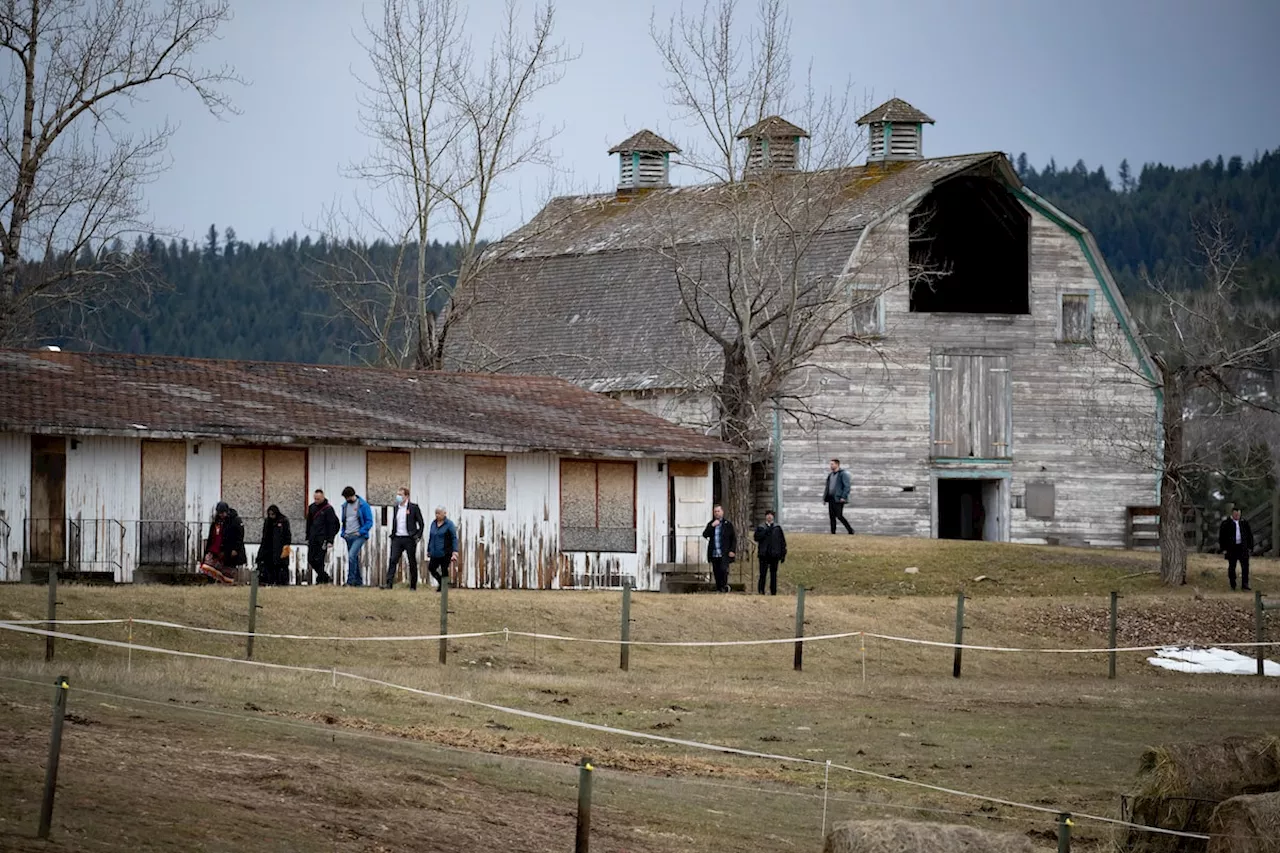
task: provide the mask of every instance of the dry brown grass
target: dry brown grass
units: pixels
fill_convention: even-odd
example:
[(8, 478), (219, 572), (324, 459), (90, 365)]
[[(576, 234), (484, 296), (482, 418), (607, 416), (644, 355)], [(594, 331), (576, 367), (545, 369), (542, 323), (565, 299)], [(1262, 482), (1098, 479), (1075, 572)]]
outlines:
[(963, 826), (934, 823), (917, 823), (894, 820), (874, 820), (870, 821), (851, 821), (837, 825), (827, 837), (823, 849), (823, 853), (953, 853), (1031, 853), (1033, 848), (1029, 840), (1024, 837)]

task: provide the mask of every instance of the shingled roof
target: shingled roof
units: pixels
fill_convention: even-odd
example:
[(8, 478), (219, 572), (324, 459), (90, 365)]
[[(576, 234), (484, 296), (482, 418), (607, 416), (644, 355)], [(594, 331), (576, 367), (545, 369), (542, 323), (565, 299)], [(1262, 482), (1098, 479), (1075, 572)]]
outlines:
[(273, 443), (316, 443), (487, 450), (497, 452), (543, 451), (584, 455), (710, 459), (734, 455), (737, 450), (726, 444), (556, 378), (427, 372), (374, 368), (212, 360), (115, 354), (0, 350), (0, 432), (118, 435)]
[(798, 137), (809, 138), (807, 131), (776, 115), (768, 117), (738, 133), (736, 139), (744, 139), (790, 137)]
[[(754, 191), (749, 183), (664, 187), (640, 197), (620, 198), (615, 193), (554, 198), (533, 220), (503, 240), (478, 287), (479, 303), (451, 330), (450, 367), (491, 369), (499, 362), (524, 372), (548, 373), (603, 392), (691, 388), (691, 378), (712, 375), (720, 359), (719, 350), (685, 323), (672, 255), (678, 252), (683, 268), (724, 269), (724, 241), (741, 237), (741, 194)], [(1004, 180), (1017, 181), (1002, 153), (983, 153), (854, 167), (817, 173), (796, 172), (770, 178), (771, 201), (787, 195), (786, 187), (795, 186), (794, 197), (823, 211), (824, 219), (803, 260), (813, 275), (839, 275), (854, 251), (865, 226), (947, 179), (964, 174), (1000, 175)]]
[(608, 150), (609, 154), (633, 152), (672, 153), (680, 153), (680, 149), (675, 145), (647, 129), (643, 129), (627, 139)]
[(935, 123), (933, 119), (902, 99), (892, 98), (869, 112), (857, 120), (856, 124), (864, 125), (876, 122), (926, 123)]

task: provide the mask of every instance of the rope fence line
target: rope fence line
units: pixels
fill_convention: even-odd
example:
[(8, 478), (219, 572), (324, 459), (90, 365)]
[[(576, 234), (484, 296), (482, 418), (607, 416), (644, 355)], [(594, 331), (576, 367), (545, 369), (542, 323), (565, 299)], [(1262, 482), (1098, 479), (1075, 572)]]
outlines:
[[(1058, 816), (1071, 810), (1060, 808), (1052, 808), (948, 788), (835, 763), (654, 734), (552, 715), (426, 690), (340, 670), (335, 667), (323, 669), (224, 657), (121, 642), (0, 622), (0, 629), (15, 632), (167, 655), (259, 667), (279, 671), (291, 671), (337, 677), (446, 702), (480, 708), (494, 712), (567, 727), (668, 744), (698, 750), (762, 760), (800, 764), (817, 768), (827, 767), (892, 784), (932, 791), (962, 798)], [(1209, 841), (1208, 835), (1154, 827), (1091, 814), (1071, 812), (1073, 818), (1126, 827), (1144, 832)]]
[[(1219, 643), (1175, 642), (1144, 646), (1063, 648), (1006, 647), (927, 640), (865, 631), (851, 631), (809, 636), (742, 640), (696, 641), (653, 641), (606, 638), (592, 638), (514, 630), (508, 628), (486, 631), (441, 634), (372, 636), (279, 634), (203, 627), (150, 619), (95, 619), (91, 620), (52, 620), (53, 625), (84, 625), (131, 624), (243, 638), (251, 636), (261, 639), (336, 642), (416, 642), (493, 637), (520, 638), (551, 641), (638, 647), (714, 647), (755, 646), (821, 642), (859, 637), (908, 644), (942, 648), (1003, 653), (1083, 655), (1156, 651), (1168, 648), (1265, 648), (1280, 647), (1280, 641)], [(51, 620), (0, 620), (0, 625), (23, 626), (48, 625)]]

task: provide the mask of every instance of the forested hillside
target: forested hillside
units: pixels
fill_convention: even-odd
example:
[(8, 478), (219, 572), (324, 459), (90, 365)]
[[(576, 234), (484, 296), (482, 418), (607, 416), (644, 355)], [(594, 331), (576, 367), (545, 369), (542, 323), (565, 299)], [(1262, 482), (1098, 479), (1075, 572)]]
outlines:
[[(104, 318), (94, 344), (105, 348), (146, 353), (308, 362), (345, 362), (360, 358), (350, 350), (354, 335), (328, 294), (315, 285), (315, 277), (336, 250), (322, 240), (294, 236), (252, 244), (237, 240), (233, 228), (220, 231), (212, 225), (202, 245), (151, 238), (140, 240), (134, 250), (143, 253), (163, 285), (139, 313), (115, 311)], [(1018, 171), (1029, 186), (1091, 229), (1122, 286), (1132, 295), (1140, 290), (1143, 272), (1171, 281), (1196, 260), (1195, 221), (1219, 210), (1228, 213), (1248, 258), (1247, 279), (1252, 292), (1267, 299), (1280, 299), (1280, 153), (1268, 152), (1246, 162), (1238, 156), (1186, 168), (1147, 164), (1135, 176), (1124, 162), (1113, 180), (1101, 167), (1091, 170), (1082, 162), (1064, 170), (1052, 162), (1038, 170), (1023, 155), (1017, 158)], [(443, 275), (453, 268), (454, 247), (437, 243), (428, 246), (428, 268)], [(377, 243), (363, 251), (390, 264), (393, 248)]]

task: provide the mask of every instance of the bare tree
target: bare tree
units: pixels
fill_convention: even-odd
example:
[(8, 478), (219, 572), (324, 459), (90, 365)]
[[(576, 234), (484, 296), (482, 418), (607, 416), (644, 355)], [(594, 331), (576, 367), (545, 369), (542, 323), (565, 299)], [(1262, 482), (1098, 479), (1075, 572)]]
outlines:
[[(850, 245), (849, 234), (867, 223), (847, 221), (858, 146), (848, 90), (819, 93), (810, 82), (799, 88), (793, 83), (789, 17), (783, 0), (759, 0), (752, 21), (744, 26), (736, 0), (713, 0), (694, 16), (679, 13), (664, 28), (652, 21), (651, 36), (667, 71), (669, 102), (679, 119), (696, 128), (698, 138), (688, 144), (682, 162), (710, 179), (713, 188), (692, 203), (677, 196), (671, 204), (654, 203), (654, 247), (669, 264), (678, 287), (685, 329), (709, 348), (703, 372), (682, 379), (685, 386), (714, 399), (718, 431), (727, 440), (757, 456), (767, 440), (765, 425), (773, 412), (785, 413), (800, 424), (843, 416), (811, 407), (812, 388), (806, 380), (817, 372), (834, 369), (818, 357), (826, 347), (851, 342), (873, 346), (872, 335), (854, 320), (888, 288), (907, 282), (907, 269), (887, 278), (885, 259), (907, 255), (886, 250), (875, 259), (863, 254), (858, 267), (879, 266), (874, 286), (853, 290), (863, 270), (840, 268), (848, 258), (838, 258), (832, 271), (831, 244)], [(742, 132), (775, 115), (804, 123), (812, 140), (797, 152), (796, 169), (777, 173), (755, 168), (741, 143)], [(734, 519), (751, 517), (751, 462), (737, 461), (724, 464), (726, 508)], [(710, 240), (691, 245), (687, 235), (694, 226)]]
[[(472, 283), (502, 251), (485, 247), (485, 229), (503, 183), (525, 167), (551, 165), (547, 148), (553, 133), (545, 132), (530, 111), (537, 94), (559, 80), (571, 55), (553, 37), (555, 10), (551, 0), (539, 5), (526, 29), (515, 0), (508, 1), (500, 29), (487, 54), (479, 55), (465, 34), (467, 19), (458, 0), (384, 0), (379, 18), (366, 20), (365, 48), (373, 69), (361, 100), (363, 129), (374, 144), (374, 154), (351, 169), (391, 211), (384, 215), (376, 203), (364, 201), (353, 214), (332, 210), (325, 227), (337, 250), (318, 273), (318, 284), (333, 293), (342, 310), (336, 322), (354, 322), (363, 356), (374, 363), (440, 369), (449, 329), (472, 308)], [(431, 272), (427, 262), (428, 245), (442, 237), (459, 245), (456, 262), (448, 273)], [(376, 257), (365, 238), (372, 233), (381, 249), (391, 248), (391, 257)]]
[[(1119, 326), (1100, 329), (1093, 346), (1114, 366), (1124, 367), (1123, 378), (1109, 387), (1096, 384), (1093, 395), (1108, 394), (1112, 402), (1125, 394), (1124, 384), (1157, 392), (1162, 403), (1159, 441), (1141, 429), (1118, 429), (1116, 420), (1099, 432), (1100, 443), (1131, 460), (1141, 462), (1160, 476), (1159, 540), (1162, 581), (1173, 586), (1186, 581), (1186, 544), (1183, 526), (1183, 505), (1191, 500), (1193, 484), (1207, 474), (1221, 476), (1229, 462), (1221, 451), (1226, 447), (1249, 447), (1249, 437), (1274, 432), (1280, 400), (1269, 392), (1272, 367), (1280, 350), (1280, 324), (1274, 314), (1248, 299), (1240, 280), (1241, 251), (1225, 216), (1219, 214), (1196, 226), (1201, 259), (1195, 283), (1146, 280), (1146, 292), (1136, 300), (1135, 319), (1152, 353), (1154, 373), (1146, 373), (1126, 355), (1127, 343)], [(1134, 423), (1149, 422), (1149, 414), (1134, 418)], [(1243, 470), (1224, 473), (1242, 476)]]
[(223, 88), (236, 79), (231, 68), (208, 69), (197, 65), (195, 54), (230, 17), (229, 0), (11, 0), (0, 5), (0, 150), (0, 346), (27, 343), (39, 336), (42, 322), (63, 325), (67, 317), (127, 298), (138, 271), (138, 257), (114, 248), (122, 236), (148, 228), (141, 189), (165, 167), (163, 155), (174, 128), (169, 123), (148, 132), (129, 132), (125, 110), (153, 85), (167, 81), (189, 90), (216, 116), (232, 109)]

